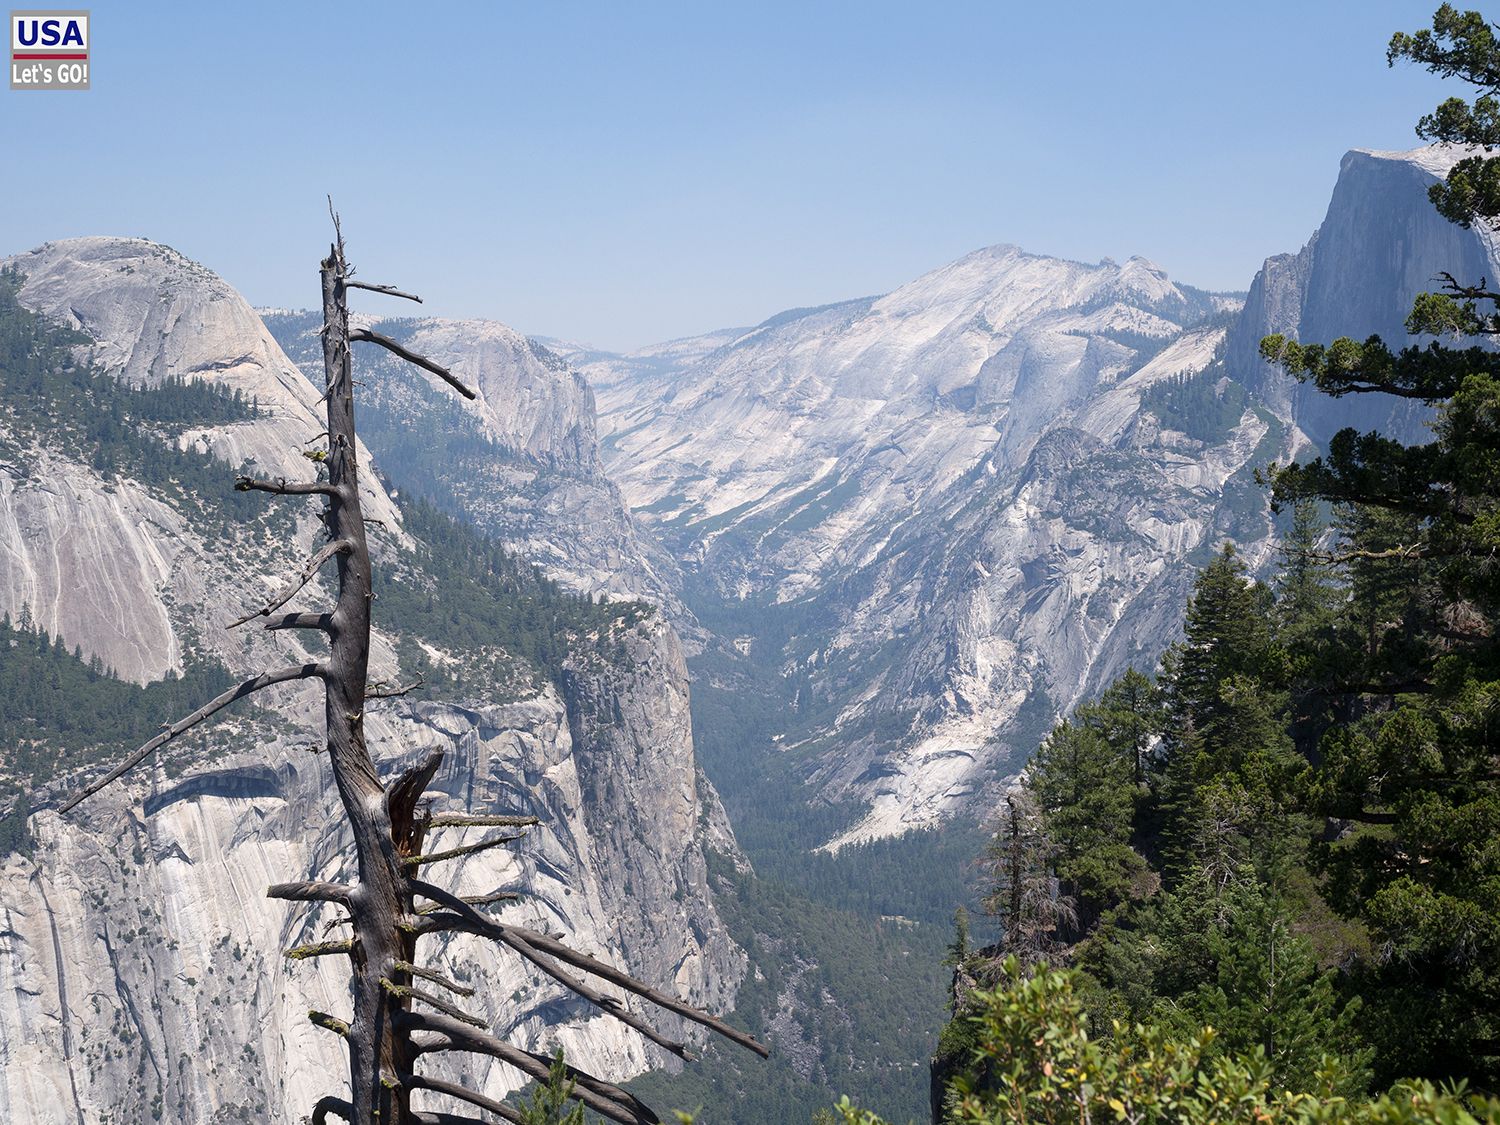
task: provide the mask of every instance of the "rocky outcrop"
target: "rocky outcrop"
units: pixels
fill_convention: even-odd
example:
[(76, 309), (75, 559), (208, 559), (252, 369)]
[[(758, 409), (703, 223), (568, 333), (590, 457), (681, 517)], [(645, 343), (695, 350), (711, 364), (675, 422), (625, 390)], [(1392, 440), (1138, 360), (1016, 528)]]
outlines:
[[(299, 1122), (319, 1095), (339, 1089), (346, 1075), (340, 1043), (307, 1023), (307, 1008), (340, 1012), (348, 992), (338, 958), (288, 963), (281, 950), (319, 937), (334, 915), (267, 901), (265, 886), (291, 878), (344, 878), (347, 859), (335, 797), (319, 755), (304, 751), (318, 733), (301, 725), (249, 755), (207, 755), (208, 764), (183, 776), (105, 792), (66, 821), (49, 812), (34, 817), (35, 855), (6, 861), (0, 880), (0, 1116), (38, 1125), (79, 1121)], [(417, 703), (396, 707), (371, 727), (383, 769), (396, 769), (433, 745), (449, 749), (443, 770), (431, 787), (437, 808), (531, 813), (542, 821), (514, 851), (490, 851), (443, 866), (443, 882), (468, 894), (511, 888), (522, 895), (498, 917), (569, 937), (580, 947), (718, 1010), (728, 1006), (744, 966), (708, 902), (690, 739), (684, 716), (662, 696), (686, 696), (681, 680), (671, 692), (654, 683), (643, 700), (625, 683), (599, 686), (608, 707), (627, 717), (604, 741), (575, 741), (576, 712), (551, 688), (521, 703)], [(618, 1079), (643, 1070), (652, 1058), (640, 1037), (498, 949), (463, 937), (432, 947), (443, 972), (478, 988), (473, 1006), (509, 1041), (548, 1052), (560, 1044), (577, 1063)], [(497, 1065), (463, 1078), (498, 1098), (521, 1082)], [(317, 713), (306, 695), (278, 707), (288, 715)], [(606, 787), (617, 798), (603, 810), (591, 804)], [(621, 773), (610, 754), (629, 754), (629, 770)], [(650, 651), (649, 629), (631, 643)]]
[[(145, 682), (182, 670), (182, 637), (190, 635), (230, 667), (277, 651), (266, 639), (231, 636), (221, 628), (256, 598), (263, 583), (269, 593), (312, 537), (312, 514), (304, 513), (294, 542), (240, 542), (227, 552), (204, 541), (178, 506), (129, 479), (105, 479), (94, 469), (39, 446), (11, 464), (0, 463), (0, 612), (18, 616), (24, 606), (40, 626), (128, 679)], [(319, 394), (281, 350), (240, 295), (212, 273), (168, 248), (139, 239), (87, 238), (56, 242), (3, 261), (26, 278), (18, 296), (26, 307), (84, 332), (93, 343), (83, 349), (97, 365), (136, 385), (154, 385), (171, 376), (202, 380), (259, 404), (259, 418), (188, 431), (181, 439), (225, 461), (224, 490), (229, 490), (234, 472), (248, 463), (261, 475), (308, 480), (312, 469), (300, 453), (323, 429), (315, 409)], [(404, 542), (399, 511), (376, 479), (362, 481), (365, 510), (378, 524), (374, 536), (386, 549)]]
[(489, 436), (514, 452), (590, 474), (599, 468), (594, 396), (586, 381), (557, 356), (507, 326), (491, 320), (454, 320), (427, 318), (404, 323), (412, 347), (447, 367), (479, 391), (474, 411)]
[(1022, 461), (1047, 422), (1129, 375), (1150, 351), (1179, 337), (1183, 325), (1215, 315), (1222, 300), (1177, 286), (1142, 259), (1092, 266), (1035, 256), (1005, 245), (977, 252), (883, 297), (782, 314), (679, 370), (643, 369), (628, 357), (618, 365), (637, 376), (623, 380), (610, 360), (597, 358), (582, 367), (600, 389), (609, 467), (632, 507), (723, 593), (737, 597), (774, 586), (781, 601), (813, 589), (828, 566), (854, 563), (882, 541), (892, 514), (918, 511), (971, 470), (999, 442), (1007, 463)]
[[(4, 260), (0, 265), (17, 269), (26, 278), (19, 297), (25, 306), (83, 331), (94, 340), (91, 358), (121, 379), (136, 385), (153, 385), (170, 376), (198, 379), (258, 402), (264, 415), (251, 423), (236, 423), (194, 432), (188, 436), (234, 468), (249, 460), (268, 476), (306, 477), (309, 469), (300, 451), (325, 428), (316, 408), (321, 393), (284, 354), (254, 312), (235, 290), (205, 267), (164, 246), (141, 239), (99, 238), (65, 239)], [(399, 515), (375, 481), (365, 481), (364, 502), (369, 517), (399, 525)]]
[[(367, 348), (359, 357), (370, 378), (363, 410), (377, 471), (450, 510), (456, 510), (571, 589), (618, 599), (644, 599), (661, 607), (693, 645), (702, 634), (680, 600), (681, 577), (674, 559), (638, 527), (600, 463), (594, 394), (588, 383), (557, 354), (495, 321), (422, 318), (371, 321), (372, 326), (445, 365), (478, 391), (477, 401), (460, 403), (435, 377)], [(264, 310), (264, 324), (299, 363), (317, 361), (316, 317), (307, 313)], [(435, 435), (446, 432), (457, 439), (445, 447)]]
[[(5, 859), (0, 880), (0, 1119), (30, 1123), (300, 1121), (319, 1094), (338, 1090), (346, 1071), (337, 1040), (306, 1023), (308, 1007), (340, 1012), (348, 994), (336, 958), (290, 965), (280, 951), (320, 933), (334, 918), (263, 898), (270, 882), (338, 876), (346, 858), (337, 805), (319, 756), (321, 698), (288, 686), (256, 699), (260, 706), (207, 730), (183, 759), (96, 796), (65, 819), (49, 811), (33, 816), (34, 853)], [(371, 677), (396, 679), (398, 644), (421, 643), (470, 687), (373, 705), (366, 727), (382, 769), (395, 769), (436, 745), (448, 754), (430, 795), (438, 807), (534, 813), (543, 823), (512, 851), (492, 850), (445, 865), (444, 876), (467, 893), (514, 888), (521, 896), (501, 914), (551, 932), (654, 983), (723, 1011), (745, 969), (708, 896), (703, 849), (736, 852), (715, 797), (695, 766), (684, 664), (673, 630), (660, 614), (637, 622), (613, 641), (581, 637), (560, 687), (541, 675), (488, 683), (465, 655), (444, 652), (389, 621), (376, 639)], [(293, 520), (287, 542), (233, 532), (209, 542), (181, 498), (99, 472), (41, 444), (0, 470), (0, 610), (27, 606), (39, 623), (127, 678), (148, 683), (198, 651), (241, 675), (303, 654), (287, 635), (222, 629), (311, 552), (316, 520)], [(37, 310), (63, 316), (93, 338), (92, 356), (122, 378), (150, 381), (177, 374), (238, 387), (262, 407), (257, 420), (193, 432), (188, 439), (225, 460), (225, 478), (246, 459), (270, 475), (311, 476), (302, 445), (316, 434), (315, 392), (242, 300), (223, 282), (164, 248), (135, 240), (85, 239), (10, 259), (27, 277), (21, 300)], [(563, 1045), (571, 1058), (617, 1080), (643, 1070), (656, 1048), (496, 950), (456, 937), (441, 951), (450, 975), (477, 984), (479, 1006), (500, 1034), (541, 1050)], [(537, 436), (562, 419), (557, 458), (589, 458), (587, 397), (549, 405), (538, 391), (520, 428)], [(411, 543), (390, 493), (368, 473), (366, 510), (386, 523), (371, 530), (382, 565)], [(520, 1077), (497, 1065), (464, 1076), (496, 1097), (518, 1085)], [(320, 599), (316, 583), (302, 595), (309, 608)], [(504, 398), (490, 402), (501, 426)]]
[(1190, 334), (1113, 389), (1047, 425), (1020, 464), (1008, 464), (1000, 446), (931, 505), (902, 524), (878, 553), (843, 582), (847, 611), (815, 659), (859, 691), (844, 703), (832, 727), (842, 753), (821, 760), (809, 777), (826, 792), (858, 797), (868, 810), (834, 845), (923, 827), (988, 802), (999, 782), (1018, 768), (1058, 716), (1132, 666), (1153, 667), (1162, 647), (1173, 637), (1191, 578), (1191, 558), (1228, 535), (1253, 559), (1268, 551), (1264, 500), (1241, 478), (1247, 466), (1285, 447), (1285, 432), (1276, 420), (1248, 410), (1220, 439), (1208, 444), (1164, 429), (1140, 405), (1140, 393), (1158, 379), (1209, 363), (1220, 329)]

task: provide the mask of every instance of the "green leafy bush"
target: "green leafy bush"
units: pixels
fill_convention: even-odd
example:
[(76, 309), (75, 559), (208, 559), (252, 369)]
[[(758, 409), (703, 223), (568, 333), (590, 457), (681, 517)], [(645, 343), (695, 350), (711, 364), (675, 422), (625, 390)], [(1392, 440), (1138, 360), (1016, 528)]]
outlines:
[[(1311, 1125), (1336, 1122), (1375, 1125), (1476, 1125), (1500, 1122), (1500, 1101), (1466, 1095), (1461, 1087), (1441, 1089), (1427, 1082), (1405, 1083), (1372, 1100), (1351, 1099), (1339, 1093), (1346, 1080), (1341, 1061), (1328, 1057), (1306, 1089), (1288, 1090), (1273, 1083), (1271, 1068), (1260, 1051), (1234, 1055), (1214, 1052), (1215, 1031), (1208, 1027), (1184, 1036), (1153, 1027), (1115, 1023), (1109, 1036), (1091, 1036), (1079, 972), (1040, 966), (1029, 972), (1012, 956), (1002, 966), (1002, 981), (996, 988), (974, 994), (976, 1009), (970, 1018), (977, 1040), (970, 1069), (950, 1086), (945, 1120), (952, 1125), (1072, 1125), (1085, 1122), (1160, 1123), (1198, 1125), (1243, 1122), (1259, 1125)], [(846, 1097), (825, 1120), (844, 1125), (883, 1125), (876, 1117), (850, 1104)]]

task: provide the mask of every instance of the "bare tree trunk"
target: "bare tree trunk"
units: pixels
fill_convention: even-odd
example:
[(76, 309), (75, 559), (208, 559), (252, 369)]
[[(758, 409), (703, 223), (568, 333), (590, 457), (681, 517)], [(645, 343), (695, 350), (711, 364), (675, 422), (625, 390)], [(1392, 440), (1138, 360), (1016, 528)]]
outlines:
[(349, 905), (354, 935), (352, 992), (355, 1011), (349, 1039), (354, 1120), (403, 1124), (408, 1121), (409, 1098), (404, 1088), (382, 1085), (381, 1075), (400, 1075), (413, 1069), (388, 1008), (401, 1003), (381, 986), (383, 978), (406, 984), (395, 964), (413, 961), (396, 923), (412, 909), (392, 837), (384, 790), (366, 746), (363, 722), (373, 595), (372, 572), (359, 493), (352, 368), (345, 283), (348, 271), (341, 238), (321, 266), (324, 359), (329, 447), (326, 462), (331, 487), (327, 525), (331, 540), (352, 545), (338, 557), (338, 598), (328, 629), (331, 650), (325, 677), (328, 757), (355, 843), (358, 880)]

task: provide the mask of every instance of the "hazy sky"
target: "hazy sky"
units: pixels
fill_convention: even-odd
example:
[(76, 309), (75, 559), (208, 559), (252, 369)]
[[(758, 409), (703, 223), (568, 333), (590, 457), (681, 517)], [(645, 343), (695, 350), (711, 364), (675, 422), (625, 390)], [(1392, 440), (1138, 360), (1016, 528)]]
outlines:
[(323, 195), (333, 193), (361, 274), (422, 292), (433, 314), (496, 317), (524, 331), (622, 348), (761, 319), (784, 308), (883, 292), (970, 250), (999, 241), (1086, 261), (1143, 254), (1196, 286), (1245, 289), (1265, 255), (1299, 248), (1322, 217), (1342, 153), (1350, 147), (1412, 148), (1414, 121), (1448, 90), (1424, 73), (1383, 61), (1390, 32), (1426, 25), (1437, 3), (1353, 2), (765, 3), (534, 0), (470, 5), (92, 3), (91, 92), (0, 92), (0, 254), (83, 233), (141, 235), (167, 243), (218, 271), (255, 303), (305, 307), (317, 299), (316, 263), (329, 235)]

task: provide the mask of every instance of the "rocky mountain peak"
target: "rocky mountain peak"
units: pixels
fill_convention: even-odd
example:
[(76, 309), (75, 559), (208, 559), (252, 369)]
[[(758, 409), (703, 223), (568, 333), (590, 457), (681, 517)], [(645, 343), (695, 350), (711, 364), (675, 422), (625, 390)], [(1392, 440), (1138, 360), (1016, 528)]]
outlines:
[[(1170, 429), (1146, 403), (1148, 390), (1168, 380), (1190, 378), (1214, 363), (1237, 300), (1182, 286), (1145, 258), (1086, 265), (1001, 245), (980, 249), (880, 297), (785, 313), (732, 340), (654, 350), (649, 357), (585, 357), (581, 367), (599, 386), (606, 465), (636, 512), (672, 547), (717, 616), (742, 623), (741, 648), (807, 686), (798, 693), (806, 723), (793, 719), (781, 745), (808, 756), (804, 775), (819, 798), (865, 808), (834, 843), (898, 833), (971, 807), (1049, 718), (1152, 641), (1178, 588), (1161, 575), (1224, 525), (1223, 490), (1270, 431), (1266, 422), (1226, 401), (1222, 419), (1195, 437)], [(755, 638), (774, 607), (793, 625), (768, 646)], [(1264, 537), (1264, 523), (1244, 528), (1247, 541)]]
[[(93, 340), (92, 360), (116, 377), (134, 385), (154, 385), (169, 377), (200, 380), (258, 403), (265, 415), (256, 422), (205, 428), (187, 435), (235, 469), (248, 460), (263, 475), (302, 479), (310, 472), (301, 450), (324, 428), (316, 408), (321, 393), (279, 347), (251, 306), (215, 273), (166, 246), (138, 238), (90, 237), (55, 241), (0, 262), (16, 269), (26, 278), (18, 296), (26, 307), (81, 330)], [(362, 479), (367, 514), (399, 528), (400, 516), (376, 481)]]
[(1443, 272), (1468, 282), (1500, 276), (1500, 245), (1491, 231), (1458, 227), (1439, 216), (1427, 197), (1427, 189), (1470, 151), (1458, 146), (1428, 146), (1398, 153), (1356, 149), (1344, 155), (1325, 219), (1301, 251), (1268, 258), (1251, 285), (1244, 312), (1231, 329), (1227, 347), (1228, 364), (1273, 405), (1290, 414), (1313, 441), (1321, 444), (1346, 425), (1366, 430), (1379, 428), (1406, 441), (1424, 441), (1429, 413), (1417, 403), (1392, 407), (1373, 396), (1350, 396), (1336, 401), (1294, 381), (1260, 359), (1257, 347), (1262, 336), (1278, 332), (1309, 342), (1328, 343), (1340, 335), (1359, 339), (1378, 334), (1394, 349), (1414, 342), (1403, 326), (1417, 294), (1438, 288)]

